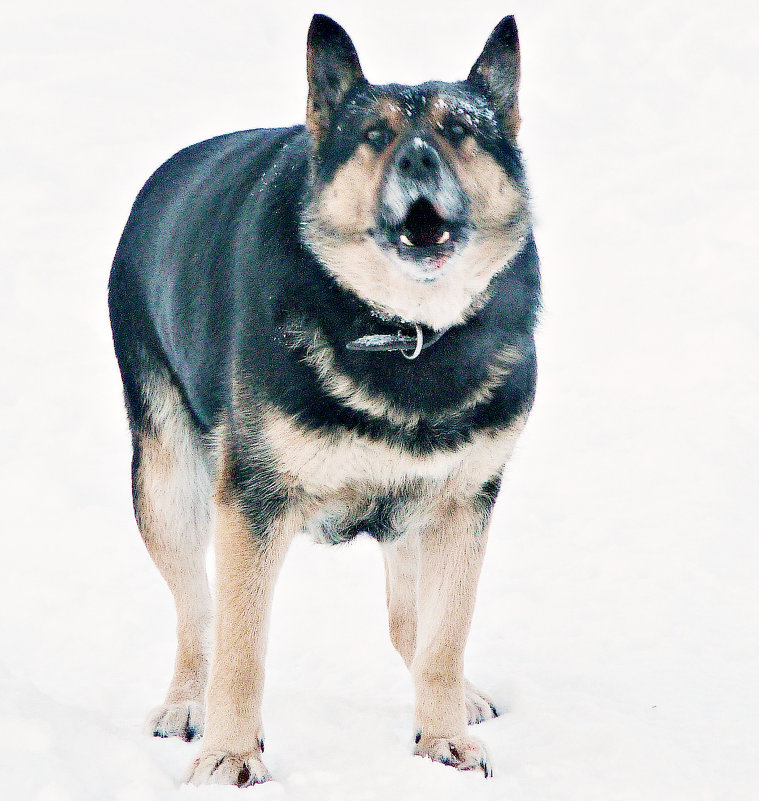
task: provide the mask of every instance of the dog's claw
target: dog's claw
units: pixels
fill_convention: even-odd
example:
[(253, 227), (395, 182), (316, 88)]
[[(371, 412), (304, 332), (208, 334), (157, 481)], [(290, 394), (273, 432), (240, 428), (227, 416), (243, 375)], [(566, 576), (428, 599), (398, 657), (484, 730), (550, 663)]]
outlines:
[(436, 738), (421, 736), (417, 742), (415, 754), (464, 771), (481, 770), (486, 778), (492, 777), (493, 772), (490, 766), (487, 751), (483, 743), (477, 739), (468, 737)]
[(207, 752), (201, 754), (192, 764), (184, 782), (198, 786), (208, 784), (224, 784), (242, 787), (248, 787), (271, 780), (271, 775), (257, 753), (239, 754), (234, 754), (227, 752)]
[(467, 681), (465, 687), (465, 700), (468, 722), (471, 725), (478, 724), (484, 721), (497, 717), (499, 714), (492, 700), (487, 696)]
[(204, 727), (204, 707), (201, 702), (189, 701), (175, 704), (165, 704), (155, 708), (148, 716), (145, 726), (146, 733), (159, 738), (177, 737), (188, 742), (203, 735)]

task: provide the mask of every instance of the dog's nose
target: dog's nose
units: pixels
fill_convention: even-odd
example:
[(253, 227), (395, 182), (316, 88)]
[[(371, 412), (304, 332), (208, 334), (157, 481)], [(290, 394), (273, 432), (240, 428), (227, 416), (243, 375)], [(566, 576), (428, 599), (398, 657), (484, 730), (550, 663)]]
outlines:
[(429, 144), (419, 137), (414, 137), (400, 148), (396, 156), (396, 167), (402, 175), (409, 178), (422, 181), (430, 178), (436, 175), (441, 165), (441, 160), (436, 150)]

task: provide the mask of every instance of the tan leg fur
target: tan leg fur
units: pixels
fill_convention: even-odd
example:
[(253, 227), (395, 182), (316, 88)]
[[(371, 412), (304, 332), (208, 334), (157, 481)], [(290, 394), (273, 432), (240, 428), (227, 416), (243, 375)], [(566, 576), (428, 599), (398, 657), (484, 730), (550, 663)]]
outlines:
[[(417, 591), (419, 564), (419, 546), (418, 537), (411, 533), (394, 542), (383, 545), (386, 581), (386, 591), (390, 636), (391, 642), (402, 658), (407, 667), (411, 669), (416, 647), (417, 607)], [(468, 724), (473, 725), (498, 716), (495, 705), (491, 698), (466, 679), (464, 683), (465, 701)]]
[(211, 606), (205, 564), (209, 535), (209, 474), (203, 447), (181, 413), (170, 391), (162, 393), (162, 404), (153, 415), (155, 430), (139, 436), (137, 444), (139, 459), (134, 479), (135, 510), (140, 531), (150, 555), (173, 594), (177, 617), (177, 648), (173, 677), (164, 702), (149, 714), (146, 724), (148, 732), (160, 737), (177, 736), (190, 740), (203, 733), (204, 696), (208, 667), (208, 634)]
[(473, 613), (476, 591), (487, 539), (487, 530), (481, 510), (469, 501), (446, 499), (438, 507), (419, 533), (419, 562), (417, 606), (416, 648), (411, 666), (416, 695), (415, 720), (417, 735), (416, 753), (465, 770), (482, 769), (487, 777), (492, 774), (484, 744), (467, 734), (466, 682), (463, 675), (463, 655)]
[(416, 646), (416, 602), (418, 575), (418, 537), (413, 533), (409, 533), (395, 541), (383, 545), (383, 554), (385, 566), (387, 607), (391, 642), (402, 658), (407, 667), (411, 668)]
[(271, 777), (262, 760), (263, 732), (261, 713), (267, 633), (273, 588), (283, 559), (294, 535), (304, 524), (304, 516), (297, 508), (289, 509), (272, 522), (265, 532), (255, 532), (232, 494), (222, 486), (216, 495), (215, 539), (217, 572), (216, 644), (208, 695), (208, 719), (201, 753), (191, 766), (187, 780), (194, 784), (234, 784), (248, 786), (266, 781)]

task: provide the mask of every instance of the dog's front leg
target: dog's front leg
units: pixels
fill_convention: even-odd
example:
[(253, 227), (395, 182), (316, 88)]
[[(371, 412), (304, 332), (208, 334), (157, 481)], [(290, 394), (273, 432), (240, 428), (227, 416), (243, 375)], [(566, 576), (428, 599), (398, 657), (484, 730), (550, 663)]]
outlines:
[(486, 544), (487, 532), (492, 503), (488, 498), (480, 496), (471, 500), (449, 498), (440, 503), (420, 533), (416, 647), (412, 667), (416, 696), (415, 722), (417, 731), (416, 753), (463, 770), (482, 769), (487, 777), (492, 774), (484, 744), (467, 734), (466, 684), (463, 674), (463, 655), (473, 613), (477, 585)]
[(230, 784), (246, 786), (264, 782), (271, 777), (261, 758), (264, 746), (261, 712), (268, 619), (275, 580), (292, 537), (302, 524), (302, 519), (292, 505), (278, 504), (276, 510), (247, 510), (230, 486), (220, 486), (215, 499), (215, 538), (217, 581), (216, 641), (207, 700), (207, 720), (201, 753), (190, 767), (187, 781), (194, 784)]

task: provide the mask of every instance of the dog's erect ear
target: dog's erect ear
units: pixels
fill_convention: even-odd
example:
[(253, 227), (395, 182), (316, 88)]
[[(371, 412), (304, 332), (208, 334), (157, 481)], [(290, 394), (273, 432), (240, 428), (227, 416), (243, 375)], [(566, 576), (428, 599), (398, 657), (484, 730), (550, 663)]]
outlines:
[(307, 72), (309, 87), (307, 115), (307, 128), (319, 143), (328, 130), (332, 114), (342, 101), (349, 90), (359, 81), (365, 81), (356, 51), (351, 40), (343, 28), (329, 17), (317, 14), (313, 18), (308, 32), (307, 55)]
[(520, 75), (520, 59), (517, 27), (513, 16), (506, 16), (495, 28), (488, 39), (482, 52), (469, 73), (468, 81), (483, 86), (495, 104), (511, 136), (516, 136), (521, 122), (518, 107), (518, 90)]

